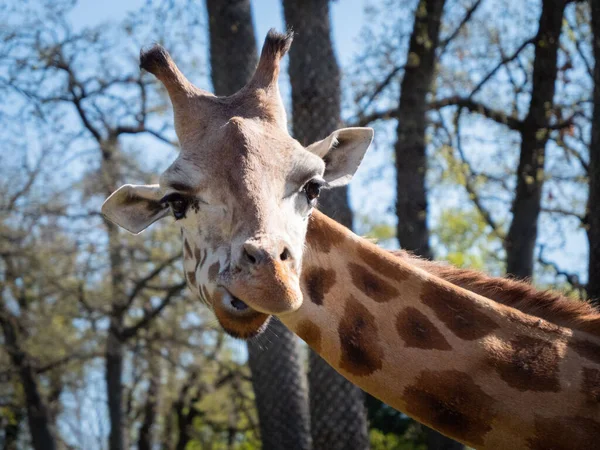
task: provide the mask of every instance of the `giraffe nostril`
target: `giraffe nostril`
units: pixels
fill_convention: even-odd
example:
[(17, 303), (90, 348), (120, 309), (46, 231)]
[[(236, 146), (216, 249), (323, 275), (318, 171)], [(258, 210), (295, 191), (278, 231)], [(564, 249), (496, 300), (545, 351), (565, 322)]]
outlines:
[(256, 264), (257, 260), (255, 256), (254, 256), (249, 252), (248, 252), (247, 248), (244, 248), (243, 252), (245, 259), (251, 263), (252, 264)]
[(280, 259), (281, 261), (285, 261), (289, 259), (291, 256), (291, 254), (287, 247), (286, 247), (280, 255)]

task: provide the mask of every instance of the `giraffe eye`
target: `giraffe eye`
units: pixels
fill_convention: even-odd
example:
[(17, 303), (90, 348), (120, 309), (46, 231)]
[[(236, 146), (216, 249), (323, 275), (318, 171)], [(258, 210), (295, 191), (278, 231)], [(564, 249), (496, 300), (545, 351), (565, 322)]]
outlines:
[(188, 208), (191, 200), (179, 194), (176, 193), (165, 196), (161, 201), (161, 203), (167, 203), (169, 206), (175, 219), (178, 220), (185, 218)]
[(317, 179), (313, 179), (305, 184), (303, 188), (303, 191), (305, 194), (309, 203), (310, 204), (314, 204), (316, 200), (319, 196), (321, 192), (321, 190), (324, 186), (325, 182)]

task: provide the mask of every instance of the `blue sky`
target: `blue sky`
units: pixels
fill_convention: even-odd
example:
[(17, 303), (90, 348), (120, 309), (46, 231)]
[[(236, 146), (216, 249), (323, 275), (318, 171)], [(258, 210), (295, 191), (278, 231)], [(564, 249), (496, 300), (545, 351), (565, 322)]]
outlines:
[[(340, 62), (345, 65), (349, 63), (357, 47), (356, 43), (365, 17), (364, 10), (369, 0), (345, 0), (332, 2), (331, 6), (334, 40), (335, 46)], [(117, 21), (125, 17), (128, 12), (135, 11), (143, 6), (145, 0), (105, 0), (101, 2), (93, 0), (80, 0), (72, 11), (70, 19), (77, 28), (81, 28), (97, 25), (107, 21)], [(269, 29), (274, 27), (279, 30), (284, 30), (283, 12), (280, 0), (254, 0), (252, 2), (257, 39), (260, 43)]]

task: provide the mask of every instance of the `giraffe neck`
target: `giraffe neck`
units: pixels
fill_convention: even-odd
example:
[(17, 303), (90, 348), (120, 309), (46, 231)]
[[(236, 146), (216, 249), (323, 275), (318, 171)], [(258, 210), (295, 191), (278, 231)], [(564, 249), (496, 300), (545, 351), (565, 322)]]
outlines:
[(558, 326), (485, 298), (439, 279), (371, 244), (315, 210), (309, 225), (302, 277), (302, 288), (305, 300), (298, 311), (279, 318), (346, 378), (391, 406), (459, 441), (476, 448), (562, 448), (561, 443), (567, 448), (585, 448), (600, 437), (600, 339), (582, 332)]

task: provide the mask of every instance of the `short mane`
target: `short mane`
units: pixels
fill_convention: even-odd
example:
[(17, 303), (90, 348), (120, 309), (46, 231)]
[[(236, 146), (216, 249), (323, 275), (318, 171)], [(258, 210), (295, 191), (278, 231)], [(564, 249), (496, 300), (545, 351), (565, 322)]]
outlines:
[(540, 291), (528, 283), (508, 278), (492, 277), (478, 271), (458, 268), (450, 265), (438, 262), (433, 262), (414, 256), (405, 250), (391, 252), (397, 256), (426, 271), (456, 285), (497, 302), (510, 306), (527, 314), (535, 316), (557, 325), (572, 328), (595, 335), (600, 337), (600, 311), (586, 301), (577, 301), (550, 290)]

